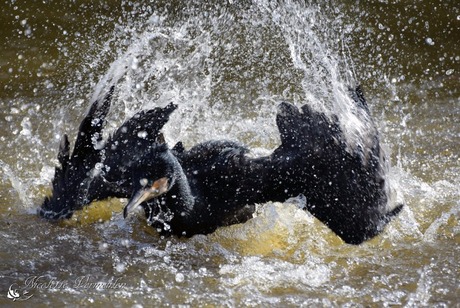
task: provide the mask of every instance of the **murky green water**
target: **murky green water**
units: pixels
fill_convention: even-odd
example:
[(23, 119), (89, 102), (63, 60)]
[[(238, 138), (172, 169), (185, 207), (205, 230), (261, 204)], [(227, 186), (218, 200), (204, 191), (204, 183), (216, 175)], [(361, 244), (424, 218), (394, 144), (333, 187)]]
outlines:
[[(60, 3), (5, 1), (0, 12), (0, 223), (1, 233), (0, 304), (46, 305), (161, 306), (175, 305), (206, 306), (419, 306), (458, 307), (460, 290), (460, 195), (459, 191), (460, 157), (460, 6), (454, 1), (426, 1), (390, 4), (379, 1), (357, 1), (353, 6), (330, 1), (302, 5), (291, 1), (278, 5), (268, 1), (209, 3), (170, 1), (150, 3), (121, 1)], [(91, 100), (111, 82), (117, 82), (115, 100), (109, 118), (108, 131), (138, 110), (175, 101), (180, 107), (164, 130), (169, 143), (181, 140), (188, 146), (212, 138), (240, 140), (259, 152), (270, 152), (279, 141), (274, 119), (278, 101), (287, 100), (300, 105), (306, 103), (329, 112), (344, 107), (333, 91), (354, 80), (361, 82), (393, 165), (389, 176), (397, 186), (398, 198), (408, 205), (380, 236), (360, 246), (348, 246), (314, 218), (290, 203), (261, 205), (258, 215), (248, 223), (220, 229), (210, 236), (196, 236), (190, 239), (162, 238), (140, 218), (124, 221), (119, 211), (124, 201), (101, 202), (68, 224), (55, 225), (39, 219), (34, 212), (50, 189), (60, 136), (67, 132), (72, 141)], [(9, 289), (17, 289), (20, 296), (15, 303), (7, 297)]]

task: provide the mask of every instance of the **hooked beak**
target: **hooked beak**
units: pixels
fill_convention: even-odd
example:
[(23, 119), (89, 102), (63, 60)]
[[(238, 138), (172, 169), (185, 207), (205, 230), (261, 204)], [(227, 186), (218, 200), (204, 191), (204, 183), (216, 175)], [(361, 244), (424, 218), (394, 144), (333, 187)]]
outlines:
[(154, 182), (151, 186), (145, 186), (140, 189), (136, 192), (135, 192), (133, 196), (125, 207), (123, 214), (124, 218), (127, 218), (128, 215), (142, 203), (156, 197), (160, 196), (168, 191), (169, 182), (167, 178), (163, 177)]

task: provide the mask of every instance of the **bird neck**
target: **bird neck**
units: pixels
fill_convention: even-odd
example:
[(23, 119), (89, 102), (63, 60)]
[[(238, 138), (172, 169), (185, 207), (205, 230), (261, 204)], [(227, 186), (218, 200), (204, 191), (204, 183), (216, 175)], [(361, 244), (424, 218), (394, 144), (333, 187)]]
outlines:
[(195, 199), (192, 195), (190, 186), (186, 177), (181, 167), (179, 167), (178, 170), (175, 170), (176, 176), (175, 182), (166, 196), (168, 200), (166, 201), (170, 210), (176, 215), (183, 215), (191, 213), (193, 210), (195, 202)]

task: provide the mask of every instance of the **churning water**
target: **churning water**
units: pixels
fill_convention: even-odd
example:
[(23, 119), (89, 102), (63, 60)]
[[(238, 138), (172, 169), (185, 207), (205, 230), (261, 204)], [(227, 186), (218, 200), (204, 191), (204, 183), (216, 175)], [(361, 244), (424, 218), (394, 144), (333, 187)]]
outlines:
[[(459, 150), (460, 139), (459, 56), (450, 38), (459, 29), (459, 5), (436, 4), (445, 30), (436, 37), (429, 31), (442, 27), (410, 6), (358, 3), (352, 7), (333, 1), (313, 3), (254, 1), (243, 4), (231, 1), (219, 5), (200, 1), (143, 3), (124, 1), (120, 5), (106, 4), (33, 5), (24, 7), (12, 2), (3, 14), (8, 31), (0, 57), (1, 103), (0, 204), (1, 245), (0, 302), (7, 304), (16, 296), (16, 302), (77, 305), (154, 306), (180, 305), (203, 306), (391, 306), (458, 306), (460, 245)], [(350, 146), (360, 143), (371, 128), (348, 97), (347, 87), (361, 82), (392, 165), (389, 176), (393, 184), (395, 200), (407, 204), (402, 213), (388, 225), (383, 234), (359, 246), (348, 246), (311, 215), (298, 207), (302, 199), (260, 205), (256, 217), (244, 224), (222, 228), (207, 236), (198, 235), (190, 239), (162, 238), (141, 219), (124, 220), (120, 212), (125, 200), (97, 202), (69, 222), (57, 225), (39, 219), (34, 213), (50, 190), (60, 137), (66, 132), (72, 140), (91, 101), (98, 98), (112, 84), (116, 84), (115, 97), (108, 119), (106, 135), (139, 110), (174, 103), (180, 105), (163, 131), (170, 146), (180, 140), (188, 147), (209, 139), (235, 139), (248, 145), (255, 155), (267, 154), (278, 145), (279, 137), (275, 122), (276, 105), (283, 100), (338, 115)], [(403, 40), (421, 42), (409, 47)], [(442, 49), (438, 54), (429, 47)]]

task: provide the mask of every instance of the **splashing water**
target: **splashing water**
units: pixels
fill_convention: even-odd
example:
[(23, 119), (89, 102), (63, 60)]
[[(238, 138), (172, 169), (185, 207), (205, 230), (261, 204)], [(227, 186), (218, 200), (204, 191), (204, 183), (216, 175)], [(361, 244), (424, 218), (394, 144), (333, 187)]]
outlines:
[[(119, 98), (123, 103), (126, 116), (130, 116), (140, 108), (150, 108), (173, 101), (180, 105), (180, 121), (171, 122), (172, 134), (187, 139), (233, 138), (237, 135), (253, 137), (245, 142), (260, 144), (273, 144), (277, 135), (274, 126), (262, 123), (274, 118), (274, 107), (280, 100), (288, 100), (301, 105), (307, 103), (327, 114), (334, 113), (338, 116), (350, 146), (362, 145), (374, 131), (371, 121), (363, 111), (354, 104), (349, 96), (348, 88), (356, 85), (357, 81), (348, 64), (353, 65), (350, 56), (343, 56), (342, 49), (346, 48), (343, 31), (322, 33), (318, 29), (330, 29), (338, 21), (331, 21), (320, 12), (321, 6), (306, 7), (295, 3), (279, 6), (269, 2), (258, 1), (242, 14), (224, 5), (212, 13), (191, 8), (198, 15), (188, 19), (176, 18), (166, 15), (154, 15), (133, 22), (129, 28), (132, 32), (121, 42), (128, 47), (122, 48), (96, 87), (92, 100), (99, 96), (102, 89), (110, 84), (117, 84)], [(265, 134), (258, 133), (261, 126), (266, 130)], [(342, 45), (334, 46), (336, 40), (340, 41)], [(329, 35), (326, 41), (322, 35)]]
[[(425, 179), (421, 173), (425, 167), (412, 167), (427, 154), (410, 147), (424, 137), (428, 145), (440, 137), (430, 132), (430, 112), (416, 106), (402, 106), (403, 93), (392, 84), (393, 94), (384, 100), (371, 100), (372, 94), (366, 93), (378, 126), (397, 167), (390, 169), (389, 178), (398, 187), (397, 203), (405, 196), (407, 206), (400, 216), (388, 226), (382, 235), (358, 247), (345, 245), (326, 227), (296, 205), (301, 199), (261, 205), (256, 217), (244, 224), (222, 228), (208, 236), (196, 236), (190, 239), (162, 238), (142, 220), (125, 222), (119, 212), (123, 202), (113, 200), (93, 205), (64, 227), (50, 224), (31, 215), (48, 191), (60, 137), (65, 131), (72, 138), (90, 101), (100, 97), (112, 83), (116, 85), (115, 99), (108, 120), (106, 135), (139, 110), (175, 103), (180, 106), (164, 129), (168, 145), (182, 140), (187, 147), (209, 139), (231, 139), (246, 143), (257, 156), (270, 153), (279, 143), (275, 119), (277, 103), (288, 100), (298, 106), (306, 104), (329, 115), (337, 114), (351, 150), (364, 143), (375, 128), (371, 120), (358, 109), (349, 97), (348, 88), (362, 81), (352, 48), (355, 23), (350, 23), (345, 6), (329, 1), (317, 4), (286, 1), (282, 4), (261, 0), (246, 4), (229, 2), (217, 4), (189, 1), (182, 7), (175, 3), (140, 4), (125, 2), (119, 19), (102, 21), (115, 23), (107, 36), (95, 38), (81, 56), (81, 64), (72, 75), (68, 71), (59, 77), (68, 80), (65, 94), (54, 91), (56, 82), (49, 77), (46, 83), (47, 92), (29, 102), (24, 97), (8, 102), (5, 117), (9, 130), (3, 139), (4, 153), (0, 158), (3, 232), (0, 245), (11, 249), (2, 253), (4, 264), (0, 293), (14, 283), (23, 285), (28, 277), (44, 275), (44, 281), (56, 280), (68, 283), (62, 288), (29, 289), (37, 303), (64, 304), (105, 304), (115, 301), (125, 305), (170, 304), (235, 306), (294, 305), (428, 305), (438, 302), (455, 305), (458, 288), (459, 223), (458, 158), (433, 156), (433, 164), (447, 165), (443, 178)], [(110, 290), (85, 286), (83, 282), (114, 281), (118, 278), (124, 285)], [(436, 132), (454, 144), (459, 133), (439, 130)], [(29, 35), (33, 35), (33, 22), (26, 22)], [(452, 110), (460, 111), (457, 103)]]

